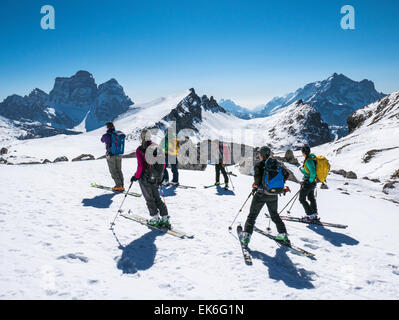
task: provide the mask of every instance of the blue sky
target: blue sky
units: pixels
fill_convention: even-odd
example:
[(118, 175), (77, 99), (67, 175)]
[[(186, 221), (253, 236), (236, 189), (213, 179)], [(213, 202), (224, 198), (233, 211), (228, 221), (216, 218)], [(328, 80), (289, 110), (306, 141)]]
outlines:
[[(326, 78), (335, 72), (342, 73), (355, 80), (369, 79), (375, 82), (377, 90), (388, 93), (399, 90), (399, 0), (332, 0), (324, 1), (316, 0), (244, 1), (224, 0), (202, 1), (179, 0), (147, 1), (123, 0), (102, 1), (86, 0), (2, 0), (2, 9), (0, 13), (0, 100), (13, 93), (24, 95), (37, 87), (49, 92), (56, 76), (70, 76), (79, 70), (87, 70), (93, 74), (98, 84), (115, 77), (134, 102), (144, 102), (193, 87), (201, 94), (213, 95), (217, 99), (230, 98), (246, 106), (254, 106), (266, 102), (273, 97), (295, 90), (307, 83)], [(356, 9), (356, 30), (344, 30), (340, 28), (341, 6), (351, 4)], [(47, 4), (55, 7), (55, 30), (42, 30), (40, 26), (40, 7)]]

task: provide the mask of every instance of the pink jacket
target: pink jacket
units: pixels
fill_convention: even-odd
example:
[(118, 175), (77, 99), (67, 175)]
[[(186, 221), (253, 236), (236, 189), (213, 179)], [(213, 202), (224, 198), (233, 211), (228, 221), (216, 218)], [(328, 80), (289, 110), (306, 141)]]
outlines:
[[(144, 150), (143, 146), (139, 146), (136, 150), (137, 165), (137, 169), (135, 174), (135, 178), (140, 179), (146, 167), (145, 151)], [(147, 147), (153, 144), (153, 142), (152, 141), (148, 141), (147, 143), (146, 141), (146, 148), (149, 148)], [(164, 163), (164, 168), (166, 167)]]

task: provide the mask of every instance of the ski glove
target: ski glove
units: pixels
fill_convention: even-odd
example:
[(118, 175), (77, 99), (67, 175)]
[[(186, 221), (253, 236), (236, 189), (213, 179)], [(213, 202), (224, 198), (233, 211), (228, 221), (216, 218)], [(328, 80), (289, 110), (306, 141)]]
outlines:
[(132, 177), (130, 181), (132, 182), (132, 183), (139, 180), (135, 175), (133, 176)]
[(285, 197), (286, 193), (291, 192), (290, 188), (288, 186), (287, 185), (283, 190), (283, 194)]
[(252, 194), (255, 194), (258, 190), (258, 186), (257, 186), (254, 184), (253, 183), (252, 190)]

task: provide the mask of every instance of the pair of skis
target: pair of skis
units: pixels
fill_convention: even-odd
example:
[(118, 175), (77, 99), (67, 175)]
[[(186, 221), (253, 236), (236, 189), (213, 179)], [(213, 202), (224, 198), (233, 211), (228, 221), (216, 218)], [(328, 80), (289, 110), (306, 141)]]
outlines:
[(143, 195), (138, 193), (133, 192), (129, 192), (125, 191), (121, 192), (112, 190), (112, 188), (110, 187), (105, 186), (96, 184), (97, 183), (92, 183), (91, 186), (92, 187), (104, 190), (114, 192), (114, 193), (127, 194), (136, 197), (140, 197)]
[[(159, 227), (153, 226), (148, 224), (148, 219), (131, 213), (129, 209), (129, 213), (121, 213), (121, 216), (127, 219), (129, 219), (137, 222), (150, 228), (155, 229), (161, 232), (170, 234), (171, 235), (182, 239), (189, 238), (189, 239), (194, 238), (194, 235), (188, 234), (182, 231), (176, 229), (172, 227), (170, 228)], [(92, 183), (91, 186), (97, 188), (104, 190), (111, 191), (111, 192), (127, 194), (136, 197), (141, 197), (142, 195), (137, 193), (131, 192), (118, 192), (114, 191), (111, 187), (108, 187), (96, 184), (97, 183)], [(183, 186), (179, 185), (181, 187), (190, 188), (194, 188), (196, 187)]]
[(169, 184), (163, 184), (160, 186), (167, 187), (173, 187), (185, 189), (196, 189), (196, 187), (192, 186), (183, 185), (179, 184), (167, 183)]
[[(283, 241), (277, 240), (275, 235), (272, 234), (262, 230), (256, 227), (254, 227), (254, 231), (263, 235), (276, 242), (279, 246), (283, 246), (287, 248), (292, 252), (295, 254), (301, 255), (306, 257), (313, 258), (315, 255), (301, 248), (296, 246), (291, 243), (288, 243)], [(241, 225), (237, 225), (237, 232), (239, 240), (242, 250), (244, 260), (247, 265), (252, 265), (252, 259), (251, 252), (247, 245), (243, 244), (242, 241), (243, 235), (242, 236), (243, 230)]]
[(205, 190), (206, 189), (219, 186), (221, 187), (221, 186), (225, 185), (225, 183), (221, 183), (217, 185), (215, 184), (213, 184), (208, 186), (204, 186)]
[[(254, 231), (267, 237), (272, 240), (277, 241), (278, 245), (287, 247), (291, 252), (311, 258), (315, 256), (314, 254), (307, 251), (290, 243), (286, 243), (282, 241), (277, 240), (274, 235), (270, 233), (260, 229), (255, 226)], [(282, 220), (302, 223), (309, 224), (345, 229), (349, 226), (345, 225), (332, 223), (324, 222), (317, 220), (310, 221), (295, 217), (285, 216), (281, 216)], [(240, 242), (242, 249), (244, 259), (245, 263), (249, 265), (252, 264), (252, 260), (249, 248), (241, 242), (242, 236), (242, 226), (238, 224), (237, 228), (237, 232)], [(266, 217), (270, 218), (270, 216), (266, 213)]]
[[(319, 225), (323, 226), (330, 227), (345, 229), (349, 226), (346, 225), (338, 224), (333, 223), (323, 222), (317, 219), (318, 220), (306, 220), (302, 218), (287, 216), (280, 216), (281, 219), (285, 221), (297, 222), (302, 223), (308, 224)], [(271, 217), (266, 213), (265, 214), (267, 218), (269, 218)]]
[(186, 233), (186, 232), (178, 230), (173, 227), (169, 228), (152, 226), (153, 225), (148, 224), (148, 219), (132, 213), (131, 214), (130, 209), (128, 213), (121, 213), (121, 216), (125, 218), (139, 223), (148, 227), (152, 229), (157, 230), (163, 233), (166, 233), (171, 235), (182, 239), (186, 239), (186, 238), (190, 239), (194, 238), (194, 235)]

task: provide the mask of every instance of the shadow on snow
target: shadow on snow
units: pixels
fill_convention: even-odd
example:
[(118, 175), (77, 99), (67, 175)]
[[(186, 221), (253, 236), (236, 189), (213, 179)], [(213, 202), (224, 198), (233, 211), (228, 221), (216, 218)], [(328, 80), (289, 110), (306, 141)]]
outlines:
[(313, 281), (312, 277), (315, 273), (306, 270), (302, 268), (297, 268), (296, 266), (286, 254), (288, 249), (283, 247), (279, 247), (276, 251), (275, 257), (271, 257), (267, 255), (262, 252), (256, 251), (251, 251), (252, 257), (261, 260), (268, 269), (270, 279), (273, 279), (277, 281), (283, 281), (285, 285), (291, 288), (300, 289), (313, 289), (314, 287), (311, 281)]
[[(160, 190), (159, 191), (161, 196), (168, 197), (176, 196), (176, 191), (177, 187), (175, 186), (171, 186), (167, 187), (161, 186)], [(163, 193), (162, 195), (162, 191), (163, 189)]]
[(349, 245), (353, 246), (359, 244), (359, 241), (347, 235), (340, 233), (332, 231), (331, 230), (324, 227), (324, 226), (312, 224), (313, 225), (308, 225), (307, 228), (308, 228), (322, 236), (323, 236), (324, 239), (328, 241), (335, 246), (340, 247), (343, 245)]
[(87, 198), (82, 200), (82, 202), (83, 206), (88, 207), (92, 207), (101, 209), (108, 208), (110, 207), (113, 201), (112, 198), (117, 195), (119, 194), (115, 193), (112, 193), (110, 194), (106, 194), (94, 197), (95, 198), (89, 199)]
[(145, 234), (141, 237), (133, 241), (129, 244), (125, 246), (120, 244), (118, 248), (122, 250), (122, 254), (117, 263), (117, 268), (121, 270), (126, 274), (133, 274), (141, 270), (146, 270), (150, 269), (153, 265), (155, 260), (157, 249), (155, 245), (155, 240), (158, 236), (162, 236), (163, 234), (155, 230), (151, 230), (151, 231)]
[(221, 196), (226, 195), (233, 196), (236, 194), (231, 190), (226, 190), (222, 187), (219, 185), (217, 186), (216, 187), (217, 191), (217, 195)]

